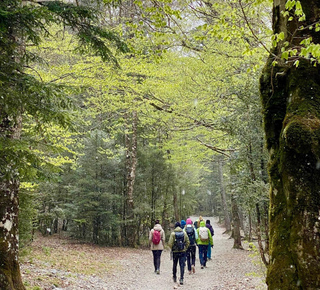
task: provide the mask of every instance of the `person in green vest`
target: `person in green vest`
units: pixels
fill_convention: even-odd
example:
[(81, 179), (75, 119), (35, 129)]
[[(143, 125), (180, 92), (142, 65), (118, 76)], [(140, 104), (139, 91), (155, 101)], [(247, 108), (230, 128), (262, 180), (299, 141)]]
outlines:
[(212, 236), (210, 231), (206, 226), (205, 222), (203, 220), (200, 222), (200, 226), (197, 230), (198, 237), (197, 242), (198, 247), (199, 251), (199, 256), (201, 268), (202, 270), (205, 266), (206, 268), (207, 258), (207, 251), (209, 243), (212, 245), (213, 245), (213, 241)]

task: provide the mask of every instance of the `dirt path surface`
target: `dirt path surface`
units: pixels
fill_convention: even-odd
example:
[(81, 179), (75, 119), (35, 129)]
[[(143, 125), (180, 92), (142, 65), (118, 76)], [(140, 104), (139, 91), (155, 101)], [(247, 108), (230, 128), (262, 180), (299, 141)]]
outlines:
[[(191, 290), (204, 289), (210, 290), (231, 289), (235, 290), (246, 289), (268, 289), (263, 281), (262, 265), (254, 262), (259, 261), (259, 257), (252, 257), (250, 251), (232, 249), (233, 241), (229, 236), (223, 234), (224, 229), (217, 224), (213, 218), (210, 219), (215, 231), (214, 240), (214, 246), (212, 252), (212, 260), (207, 263), (207, 268), (201, 270), (197, 250), (196, 269), (196, 274), (189, 275), (186, 268), (184, 282), (184, 286), (173, 282), (172, 277), (172, 260), (170, 260), (170, 252), (168, 249), (162, 252), (161, 261), (160, 276), (154, 273), (152, 252), (148, 250), (127, 249), (119, 248), (98, 248), (93, 255), (97, 255), (92, 257), (98, 264), (100, 259), (103, 263), (95, 265), (100, 269), (99, 273), (85, 274), (79, 274), (72, 265), (67, 270), (63, 270), (56, 264), (51, 266), (49, 261), (40, 268), (38, 263), (23, 263), (21, 266), (24, 280), (29, 286), (39, 285), (38, 288), (26, 288), (30, 289), (93, 289), (100, 290), (104, 289), (113, 290), (156, 290), (179, 289)], [(88, 265), (81, 265), (86, 268), (89, 268), (93, 262), (89, 262)], [(39, 280), (36, 282), (32, 281), (35, 279)], [(77, 253), (77, 248), (73, 248)], [(35, 273), (39, 275), (35, 278)]]

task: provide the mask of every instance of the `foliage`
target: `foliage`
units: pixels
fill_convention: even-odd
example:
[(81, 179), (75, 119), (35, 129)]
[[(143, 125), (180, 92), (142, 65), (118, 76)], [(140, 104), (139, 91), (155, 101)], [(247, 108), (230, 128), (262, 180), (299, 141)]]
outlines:
[[(43, 35), (49, 35), (48, 25), (55, 23), (61, 23), (71, 28), (79, 40), (79, 47), (84, 44), (91, 45), (92, 51), (105, 59), (115, 59), (108, 46), (113, 45), (121, 51), (128, 50), (116, 34), (94, 26), (94, 12), (87, 8), (59, 2), (50, 2), (44, 5), (20, 5), (21, 1), (14, 1), (9, 4), (4, 0), (1, 4), (0, 57), (0, 64), (3, 69), (1, 75), (1, 96), (0, 104), (2, 109), (0, 116), (2, 121), (0, 145), (1, 151), (1, 176), (5, 179), (10, 179), (14, 171), (7, 167), (8, 160), (12, 160), (22, 178), (30, 173), (35, 173), (35, 169), (45, 162), (32, 148), (45, 145), (40, 138), (46, 128), (46, 124), (56, 124), (62, 127), (71, 127), (72, 120), (67, 112), (71, 109), (71, 100), (66, 89), (59, 84), (49, 83), (25, 71), (26, 67), (34, 61), (39, 61), (38, 55), (23, 48), (22, 44), (29, 46), (39, 45)], [(12, 133), (12, 128), (20, 126), (21, 118), (23, 123), (32, 122), (38, 138), (33, 135), (17, 140), (8, 140), (7, 135)], [(108, 41), (107, 46), (104, 40)], [(35, 165), (30, 167), (31, 163)]]
[[(123, 205), (125, 201), (125, 150), (124, 136), (133, 133), (126, 123), (126, 117), (135, 111), (138, 117), (138, 164), (135, 183), (134, 209), (137, 232), (144, 234), (155, 218), (164, 218), (169, 224), (177, 216), (186, 217), (198, 210), (221, 212), (220, 199), (215, 166), (211, 162), (219, 153), (226, 157), (234, 171), (226, 170), (227, 180), (236, 179), (240, 202), (244, 211), (251, 210), (256, 201), (260, 202), (267, 186), (260, 182), (264, 177), (259, 167), (265, 156), (261, 149), (263, 141), (257, 83), (257, 78), (266, 55), (265, 40), (270, 33), (267, 20), (270, 13), (269, 2), (226, 1), (177, 1), (173, 2), (160, 1), (126, 2), (92, 4), (92, 8), (98, 6), (106, 17), (98, 19), (110, 30), (95, 28), (90, 20), (80, 27), (76, 16), (91, 18), (96, 12), (92, 9), (54, 2), (26, 9), (36, 12), (47, 11), (50, 28), (43, 26), (43, 33), (38, 35), (26, 52), (26, 56), (32, 56), (25, 71), (43, 93), (33, 107), (37, 115), (30, 109), (23, 115), (26, 121), (23, 138), (28, 146), (32, 141), (33, 147), (24, 147), (41, 160), (37, 164), (34, 158), (23, 164), (34, 164), (34, 175), (44, 172), (38, 191), (39, 198), (38, 215), (40, 228), (53, 227), (57, 220), (62, 220), (66, 230), (76, 237), (102, 244), (119, 244), (124, 218)], [(62, 170), (47, 174), (44, 164), (54, 164)], [(117, 33), (126, 39), (131, 52), (121, 41)], [(75, 54), (83, 49), (92, 53), (85, 55)], [(128, 54), (114, 56), (117, 49)], [(251, 172), (251, 164), (257, 177), (253, 179)], [(46, 63), (34, 62), (39, 58), (45, 59)], [(59, 125), (77, 132), (61, 130)], [(103, 46), (102, 38), (109, 45)], [(54, 120), (59, 126), (51, 126)], [(102, 60), (112, 60), (103, 64)]]

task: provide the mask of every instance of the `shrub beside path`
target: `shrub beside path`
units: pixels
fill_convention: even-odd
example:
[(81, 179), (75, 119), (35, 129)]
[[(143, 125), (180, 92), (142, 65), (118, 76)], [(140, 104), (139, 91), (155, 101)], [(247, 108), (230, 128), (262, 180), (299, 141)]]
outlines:
[[(201, 270), (197, 250), (196, 263), (196, 273), (189, 276), (187, 268), (185, 272), (184, 285), (175, 284), (172, 279), (172, 262), (169, 249), (164, 250), (161, 257), (160, 276), (154, 273), (152, 252), (150, 250), (119, 248), (106, 248), (83, 245), (74, 245), (70, 248), (70, 244), (57, 245), (56, 248), (49, 243), (53, 248), (50, 254), (55, 256), (55, 252), (62, 251), (67, 255), (72, 250), (87, 255), (88, 251), (92, 252), (88, 257), (84, 257), (87, 264), (82, 266), (89, 269), (92, 264), (96, 264), (95, 274), (75, 268), (76, 258), (73, 265), (65, 265), (49, 262), (40, 262), (35, 259), (22, 263), (21, 270), (28, 289), (75, 289), (116, 290), (161, 290), (176, 289), (195, 290), (200, 289), (213, 290), (228, 289), (232, 290), (267, 289), (263, 277), (264, 268), (261, 263), (258, 255), (253, 256), (251, 251), (233, 249), (233, 240), (223, 233), (225, 229), (219, 226), (213, 218), (209, 218), (215, 230), (214, 241), (214, 246), (212, 250), (212, 260), (207, 262), (207, 268)], [(44, 246), (42, 241), (41, 250)], [(35, 288), (36, 284), (40, 288)]]

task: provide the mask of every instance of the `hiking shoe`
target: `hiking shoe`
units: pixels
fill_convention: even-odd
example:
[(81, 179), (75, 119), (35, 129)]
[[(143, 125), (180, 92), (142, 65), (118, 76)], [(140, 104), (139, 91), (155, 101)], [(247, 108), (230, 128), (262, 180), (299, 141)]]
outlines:
[(176, 283), (177, 281), (176, 277), (173, 277), (173, 282)]
[(156, 272), (156, 274), (160, 275), (158, 274), (160, 274), (160, 270), (158, 269)]
[(196, 266), (192, 265), (192, 272), (195, 273), (195, 267)]
[(180, 279), (180, 285), (183, 285), (183, 279)]

